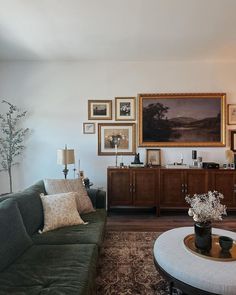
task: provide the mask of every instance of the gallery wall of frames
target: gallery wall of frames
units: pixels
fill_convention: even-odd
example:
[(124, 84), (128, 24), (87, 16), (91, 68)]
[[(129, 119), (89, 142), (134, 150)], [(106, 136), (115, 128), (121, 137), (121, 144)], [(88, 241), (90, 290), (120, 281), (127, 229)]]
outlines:
[[(226, 125), (236, 125), (236, 105), (232, 104), (227, 105), (226, 98), (226, 93), (147, 93), (143, 94), (138, 94), (137, 97), (116, 97), (112, 100), (88, 100), (88, 122), (83, 122), (83, 134), (93, 134), (97, 133), (98, 141), (98, 155), (132, 155), (136, 153), (136, 147), (146, 147), (146, 164), (150, 163), (154, 166), (161, 166), (161, 147), (224, 147), (226, 144)], [(236, 130), (230, 130), (230, 142), (231, 150), (236, 151)]]

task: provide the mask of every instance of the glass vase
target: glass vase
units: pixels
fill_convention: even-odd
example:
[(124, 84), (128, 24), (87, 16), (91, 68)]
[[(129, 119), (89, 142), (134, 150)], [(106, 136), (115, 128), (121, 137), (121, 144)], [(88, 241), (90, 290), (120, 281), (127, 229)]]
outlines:
[(212, 246), (212, 226), (211, 222), (197, 222), (194, 224), (195, 238), (195, 244), (196, 248), (202, 251), (210, 251), (210, 250)]

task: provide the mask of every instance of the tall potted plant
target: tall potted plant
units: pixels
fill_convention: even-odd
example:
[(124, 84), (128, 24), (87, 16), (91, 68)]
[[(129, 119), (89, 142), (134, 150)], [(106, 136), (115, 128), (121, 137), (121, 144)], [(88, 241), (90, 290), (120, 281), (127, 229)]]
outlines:
[(10, 193), (12, 193), (12, 169), (13, 165), (17, 164), (16, 160), (18, 156), (22, 154), (24, 147), (23, 143), (25, 136), (29, 130), (28, 128), (23, 128), (19, 127), (20, 120), (25, 117), (27, 111), (20, 111), (16, 106), (5, 100), (3, 100), (2, 103), (7, 104), (8, 108), (7, 112), (4, 114), (0, 114), (0, 153), (1, 161), (0, 163), (2, 167), (1, 171), (7, 171), (9, 176)]

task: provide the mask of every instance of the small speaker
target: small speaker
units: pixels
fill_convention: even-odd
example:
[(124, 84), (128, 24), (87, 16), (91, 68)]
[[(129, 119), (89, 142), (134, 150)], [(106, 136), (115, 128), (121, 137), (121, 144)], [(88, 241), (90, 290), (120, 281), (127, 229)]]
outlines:
[(192, 158), (193, 160), (197, 160), (197, 151), (196, 150), (192, 150)]

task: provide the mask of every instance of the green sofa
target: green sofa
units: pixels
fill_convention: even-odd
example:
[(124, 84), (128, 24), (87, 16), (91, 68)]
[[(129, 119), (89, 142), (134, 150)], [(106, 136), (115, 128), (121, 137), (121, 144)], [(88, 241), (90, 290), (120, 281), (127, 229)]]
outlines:
[(96, 269), (99, 252), (103, 239), (106, 222), (106, 196), (104, 191), (93, 189), (88, 189), (88, 194), (97, 212), (94, 212), (80, 215), (84, 221), (88, 221), (87, 225), (78, 225), (61, 228), (41, 234), (37, 231), (43, 227), (43, 208), (39, 194), (42, 193), (46, 194), (43, 180), (38, 183), (21, 192), (5, 196), (0, 199), (0, 295), (7, 294), (21, 295), (28, 294), (32, 295), (41, 294), (53, 294), (57, 295), (70, 294), (95, 294), (95, 287)]

